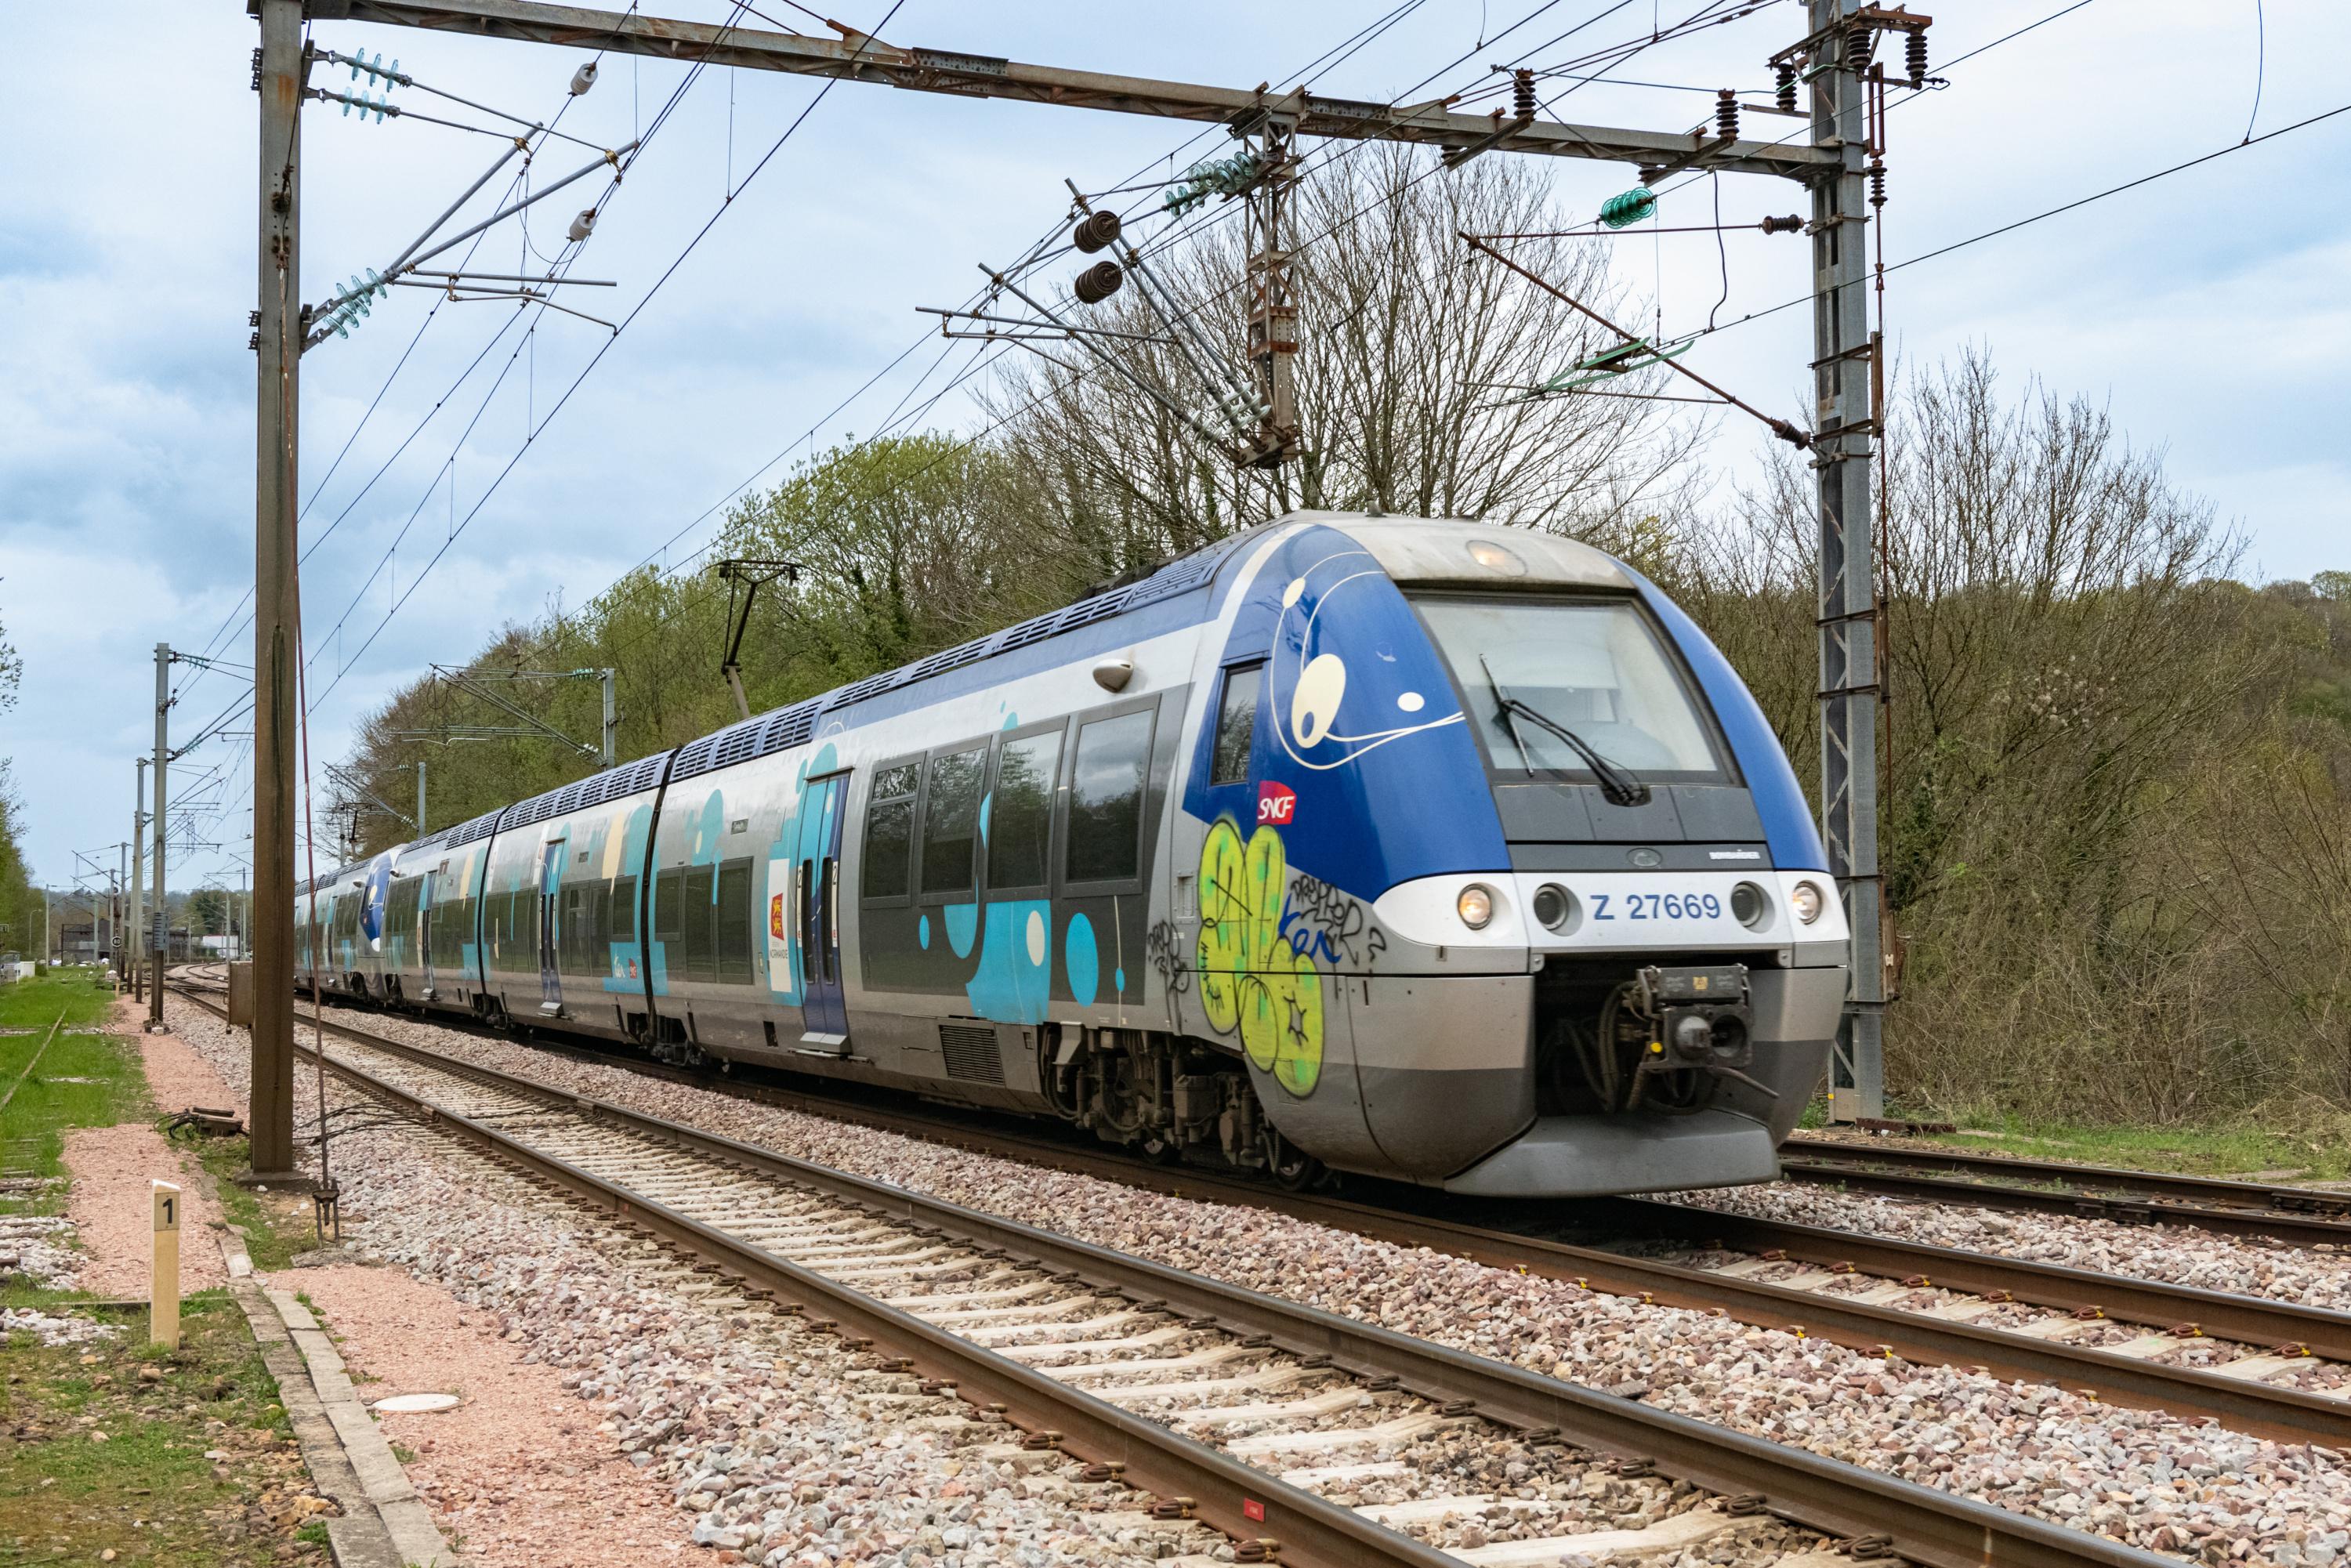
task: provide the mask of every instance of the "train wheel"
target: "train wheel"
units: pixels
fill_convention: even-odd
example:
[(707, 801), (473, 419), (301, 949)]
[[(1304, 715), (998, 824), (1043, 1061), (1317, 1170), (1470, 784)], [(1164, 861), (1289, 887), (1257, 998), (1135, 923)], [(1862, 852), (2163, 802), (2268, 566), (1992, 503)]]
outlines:
[(1312, 1186), (1322, 1173), (1321, 1162), (1286, 1140), (1270, 1125), (1266, 1132), (1268, 1153), (1268, 1172), (1276, 1184), (1291, 1192), (1302, 1191)]

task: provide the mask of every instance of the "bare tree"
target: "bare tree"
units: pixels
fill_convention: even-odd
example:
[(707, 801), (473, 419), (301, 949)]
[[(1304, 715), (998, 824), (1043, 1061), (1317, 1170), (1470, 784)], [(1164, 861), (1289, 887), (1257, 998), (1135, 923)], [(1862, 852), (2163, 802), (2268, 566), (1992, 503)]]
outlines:
[[(1157, 396), (1064, 348), (1051, 360), (1009, 362), (985, 397), (1024, 489), (1022, 509), (1061, 535), (1091, 567), (1108, 573), (1186, 549), (1292, 506), (1496, 518), (1583, 534), (1613, 526), (1692, 453), (1701, 428), (1641, 398), (1523, 395), (1616, 342), (1612, 336), (1504, 269), (1469, 257), (1458, 234), (1541, 231), (1562, 226), (1544, 174), (1517, 162), (1490, 159), (1448, 172), (1422, 150), (1374, 144), (1326, 162), (1300, 184), (1296, 277), (1301, 307), (1296, 382), (1305, 450), (1290, 469), (1237, 472), (1174, 410), (1207, 411), (1229, 389), (1204, 382), (1171, 340), (1121, 343), (1123, 363)], [(1238, 232), (1225, 225), (1167, 246), (1149, 262), (1183, 318), (1230, 368), (1243, 366), (1246, 261)], [(1595, 243), (1539, 238), (1520, 245), (1521, 259), (1570, 293), (1605, 307), (1615, 300), (1604, 249)], [(1088, 321), (1152, 340), (1167, 327), (1137, 287), (1092, 310)], [(1652, 391), (1654, 371), (1626, 377), (1611, 391)]]

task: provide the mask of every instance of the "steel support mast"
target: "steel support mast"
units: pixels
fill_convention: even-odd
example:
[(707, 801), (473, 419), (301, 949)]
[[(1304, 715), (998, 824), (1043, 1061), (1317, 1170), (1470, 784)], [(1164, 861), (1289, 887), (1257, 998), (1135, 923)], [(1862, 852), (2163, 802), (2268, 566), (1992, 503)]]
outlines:
[[(131, 925), (135, 931), (144, 932), (146, 925), (144, 915), (144, 862), (146, 852), (146, 829), (149, 818), (146, 803), (146, 770), (150, 764), (149, 758), (137, 758), (137, 785), (134, 794), (134, 830), (131, 864)], [(130, 970), (132, 978), (134, 1001), (144, 1000), (147, 981), (144, 966), (136, 956), (143, 946), (143, 937), (139, 946), (135, 946)]]
[(298, 112), (306, 69), (301, 36), (303, 0), (251, 0), (261, 30), (255, 84), (259, 95), (256, 434), (254, 758), (254, 942), (250, 1160), (252, 1176), (282, 1181), (294, 1173), (293, 1090), (295, 834), (299, 732), (296, 492), (299, 357), (304, 332), (300, 305)]
[(1872, 460), (1878, 437), (1873, 395), (1876, 351), (1867, 318), (1865, 76), (1871, 30), (1848, 21), (1862, 6), (1857, 0), (1808, 0), (1815, 70), (1811, 80), (1813, 145), (1835, 162), (1813, 182), (1815, 406), (1813, 453), (1818, 513), (1819, 670), (1823, 838), (1851, 926), (1852, 988), (1831, 1063), (1831, 1118), (1839, 1122), (1880, 1116), (1883, 1111), (1882, 1023), (1886, 983), (1877, 837), (1878, 615), (1874, 554)]
[(155, 836), (154, 875), (154, 909), (152, 936), (154, 965), (148, 1024), (152, 1032), (163, 1030), (162, 979), (168, 958), (168, 905), (166, 901), (167, 800), (169, 683), (172, 654), (168, 643), (158, 643), (154, 650), (155, 671), (152, 821)]

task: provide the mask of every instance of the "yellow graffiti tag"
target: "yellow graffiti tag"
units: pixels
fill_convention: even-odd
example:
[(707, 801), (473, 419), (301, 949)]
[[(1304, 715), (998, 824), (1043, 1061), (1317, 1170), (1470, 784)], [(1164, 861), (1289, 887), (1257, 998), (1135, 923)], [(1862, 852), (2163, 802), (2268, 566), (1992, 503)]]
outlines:
[(1249, 1059), (1295, 1096), (1309, 1095), (1319, 1081), (1323, 1053), (1322, 978), (1312, 959), (1293, 952), (1279, 928), (1287, 883), (1285, 850), (1277, 830), (1260, 825), (1244, 846), (1236, 826), (1228, 819), (1213, 825), (1203, 846), (1198, 882), (1202, 918), (1197, 961), (1201, 999), (1211, 1028), (1222, 1034), (1238, 1029)]

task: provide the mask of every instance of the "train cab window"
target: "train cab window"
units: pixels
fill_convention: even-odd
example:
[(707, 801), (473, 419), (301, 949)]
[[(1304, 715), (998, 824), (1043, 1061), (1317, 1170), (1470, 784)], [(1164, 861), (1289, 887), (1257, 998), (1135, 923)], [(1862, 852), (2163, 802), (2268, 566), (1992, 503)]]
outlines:
[(988, 749), (981, 746), (963, 751), (933, 757), (928, 765), (928, 781), (923, 825), (921, 891), (926, 895), (969, 895), (973, 888), (979, 809)]
[(1125, 881), (1139, 876), (1144, 789), (1153, 724), (1152, 711), (1142, 709), (1082, 724), (1079, 729), (1069, 797), (1065, 878), (1071, 883)]
[(1263, 661), (1234, 666), (1225, 672), (1211, 770), (1211, 784), (1244, 783), (1249, 776), (1256, 721), (1264, 670)]
[(1430, 594), (1415, 598), (1424, 622), (1453, 671), (1493, 768), (1502, 773), (1593, 775), (1586, 750), (1650, 783), (1720, 784), (1731, 779), (1697, 695), (1654, 626), (1632, 600), (1572, 600), (1524, 596), (1506, 600)]
[(867, 814), (863, 850), (862, 894), (867, 900), (903, 899), (910, 891), (915, 800), (919, 777), (919, 764), (910, 762), (883, 768), (875, 772)]
[(1008, 888), (1043, 888), (1048, 883), (1054, 787), (1059, 770), (1063, 732), (1058, 729), (1001, 742), (998, 752), (995, 780), (989, 798), (987, 883), (991, 893)]

